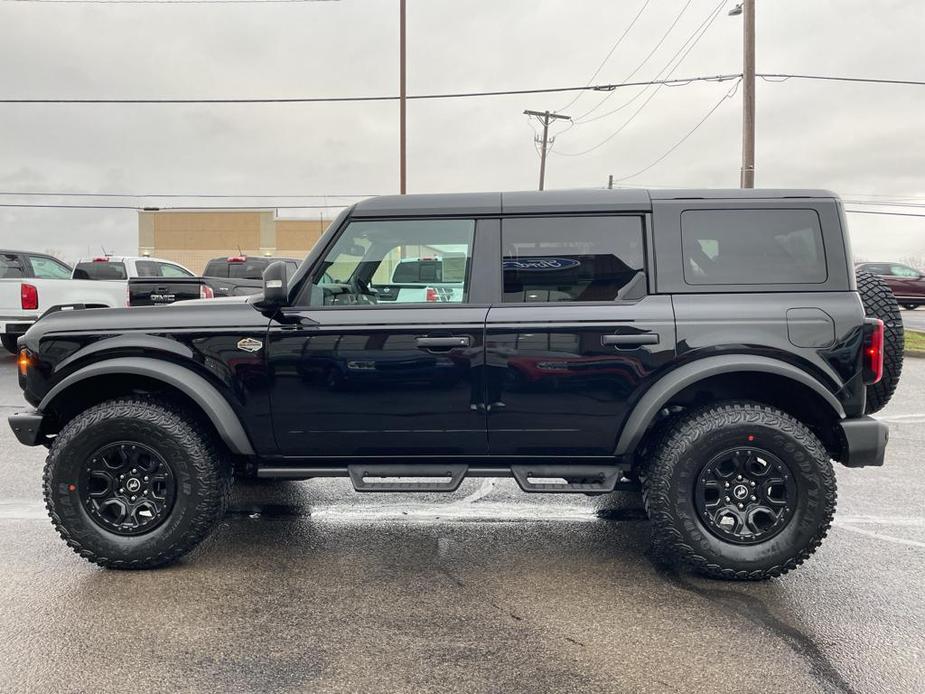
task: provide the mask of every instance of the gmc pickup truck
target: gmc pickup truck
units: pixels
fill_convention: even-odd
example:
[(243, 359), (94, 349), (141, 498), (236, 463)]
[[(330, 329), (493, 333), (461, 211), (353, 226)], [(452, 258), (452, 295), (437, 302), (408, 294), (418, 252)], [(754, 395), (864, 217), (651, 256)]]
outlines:
[[(835, 194), (821, 190), (599, 190), (396, 196), (364, 200), (341, 213), (290, 279), (283, 262), (268, 267), (259, 296), (160, 307), (52, 314), (37, 322), (20, 341), (19, 381), (31, 409), (10, 416), (11, 427), (22, 444), (49, 446), (43, 492), (53, 524), (70, 548), (103, 567), (134, 569), (168, 565), (196, 546), (223, 515), (233, 476), (285, 479), (344, 476), (361, 492), (454, 491), (465, 477), (512, 477), (524, 491), (597, 494), (640, 483), (657, 555), (721, 579), (757, 580), (784, 574), (809, 558), (825, 538), (836, 510), (834, 462), (853, 468), (883, 465), (888, 437), (887, 423), (868, 416), (890, 401), (902, 366), (902, 327), (895, 299), (880, 279), (854, 270), (843, 206)], [(376, 286), (395, 258), (464, 257), (458, 301), (382, 301)]]

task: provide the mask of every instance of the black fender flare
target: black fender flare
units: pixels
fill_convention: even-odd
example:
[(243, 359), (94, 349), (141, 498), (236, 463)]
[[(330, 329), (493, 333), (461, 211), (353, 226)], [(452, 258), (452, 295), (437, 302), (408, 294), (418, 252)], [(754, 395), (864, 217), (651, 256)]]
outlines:
[(674, 396), (685, 388), (700, 381), (720, 374), (758, 372), (782, 376), (810, 388), (826, 402), (839, 419), (845, 419), (844, 409), (832, 392), (810, 374), (788, 363), (772, 358), (755, 355), (719, 355), (703, 358), (680, 367), (666, 374), (647, 391), (635, 406), (626, 421), (617, 444), (615, 455), (622, 456), (634, 451), (659, 412)]
[(197, 404), (214, 425), (219, 435), (233, 453), (248, 456), (255, 455), (253, 447), (236, 413), (228, 402), (213, 385), (200, 375), (181, 365), (166, 361), (140, 357), (119, 357), (96, 362), (78, 370), (61, 380), (45, 395), (38, 407), (39, 411), (45, 412), (56, 398), (60, 396), (77, 383), (97, 376), (119, 374), (141, 375), (164, 383), (182, 392)]

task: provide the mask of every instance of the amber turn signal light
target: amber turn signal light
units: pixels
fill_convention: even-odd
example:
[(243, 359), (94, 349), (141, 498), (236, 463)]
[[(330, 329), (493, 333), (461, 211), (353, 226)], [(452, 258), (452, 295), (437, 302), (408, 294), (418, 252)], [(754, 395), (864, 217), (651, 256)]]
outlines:
[(17, 362), (20, 376), (25, 376), (32, 364), (32, 359), (27, 349), (23, 349), (19, 351)]

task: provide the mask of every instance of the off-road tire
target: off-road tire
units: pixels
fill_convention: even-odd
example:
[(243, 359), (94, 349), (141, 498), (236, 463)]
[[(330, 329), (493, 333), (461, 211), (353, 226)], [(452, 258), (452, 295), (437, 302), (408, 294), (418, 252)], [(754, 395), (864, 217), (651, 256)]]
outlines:
[[(678, 418), (659, 432), (650, 457), (643, 468), (643, 501), (652, 526), (653, 552), (659, 560), (683, 564), (706, 576), (730, 580), (761, 580), (779, 576), (800, 565), (816, 550), (829, 529), (836, 506), (836, 484), (831, 462), (822, 444), (809, 429), (789, 415), (766, 405), (744, 402), (729, 402), (700, 408)], [(697, 512), (694, 500), (694, 485), (708, 461), (724, 449), (740, 445), (753, 446), (765, 450), (783, 460), (793, 473), (798, 491), (793, 515), (783, 529), (766, 541), (748, 545), (735, 544), (724, 540), (709, 531)]]
[(890, 400), (899, 381), (903, 365), (904, 349), (904, 328), (899, 306), (889, 286), (878, 277), (866, 272), (856, 272), (858, 290), (867, 316), (880, 319), (884, 324), (883, 376), (879, 382), (867, 387), (866, 402), (866, 413), (870, 414), (881, 410)]
[[(87, 409), (67, 423), (54, 440), (44, 470), (44, 498), (54, 527), (71, 548), (88, 561), (111, 569), (145, 569), (163, 566), (175, 561), (198, 545), (225, 513), (232, 482), (231, 466), (223, 461), (211, 436), (195, 424), (196, 419), (170, 403), (137, 397), (128, 397), (107, 401)], [(175, 501), (166, 520), (145, 534), (126, 536), (107, 531), (90, 517), (75, 488), (81, 468), (93, 453), (108, 442), (135, 441), (153, 449), (169, 461), (176, 479)]]
[(17, 347), (18, 335), (7, 334), (0, 334), (0, 342), (5, 350), (13, 354), (17, 353)]

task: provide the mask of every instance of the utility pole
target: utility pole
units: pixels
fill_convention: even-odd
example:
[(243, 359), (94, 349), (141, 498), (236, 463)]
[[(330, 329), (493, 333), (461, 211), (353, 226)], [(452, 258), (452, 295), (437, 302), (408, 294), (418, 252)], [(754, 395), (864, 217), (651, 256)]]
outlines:
[(754, 0), (745, 0), (730, 11), (730, 15), (743, 15), (743, 117), (742, 140), (742, 163), (740, 175), (740, 188), (754, 188), (755, 182), (755, 4)]
[(536, 137), (535, 141), (541, 145), (541, 157), (539, 181), (539, 191), (544, 190), (546, 161), (548, 145), (552, 144), (555, 138), (549, 139), (548, 132), (550, 122), (557, 119), (566, 120), (572, 119), (568, 116), (552, 113), (548, 110), (543, 112), (529, 110), (525, 110), (524, 114), (532, 117), (536, 117), (543, 125), (543, 132), (542, 139)]
[(400, 0), (400, 6), (400, 191), (402, 195), (406, 194), (406, 0)]

